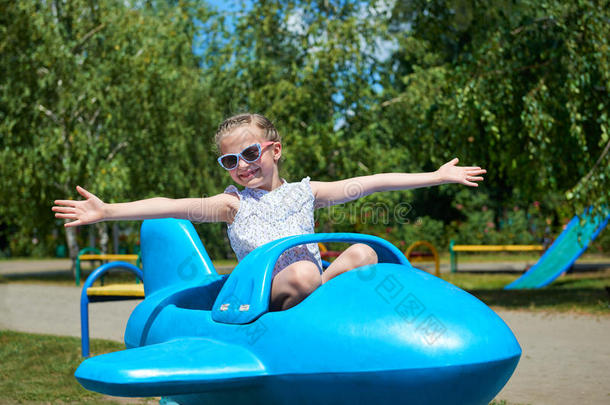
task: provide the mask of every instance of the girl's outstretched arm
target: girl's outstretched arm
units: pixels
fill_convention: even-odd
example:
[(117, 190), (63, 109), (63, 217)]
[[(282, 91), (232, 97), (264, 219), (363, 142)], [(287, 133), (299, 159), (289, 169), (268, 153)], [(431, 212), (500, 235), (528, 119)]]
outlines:
[(144, 200), (123, 203), (107, 204), (93, 194), (78, 185), (76, 190), (86, 200), (56, 200), (52, 210), (57, 218), (73, 220), (65, 224), (66, 227), (76, 226), (111, 220), (138, 220), (168, 217), (186, 219), (197, 222), (231, 222), (234, 215), (235, 205), (238, 201), (236, 196), (229, 194), (221, 194), (206, 198), (194, 198), (174, 199), (158, 197)]
[(332, 182), (320, 182), (314, 181), (310, 182), (316, 201), (316, 208), (344, 203), (380, 191), (401, 190), (434, 186), (451, 183), (456, 183), (474, 187), (479, 186), (476, 182), (484, 180), (481, 175), (486, 173), (486, 170), (479, 167), (471, 166), (465, 167), (457, 166), (459, 159), (455, 158), (441, 167), (437, 171), (429, 173), (384, 173), (358, 177)]

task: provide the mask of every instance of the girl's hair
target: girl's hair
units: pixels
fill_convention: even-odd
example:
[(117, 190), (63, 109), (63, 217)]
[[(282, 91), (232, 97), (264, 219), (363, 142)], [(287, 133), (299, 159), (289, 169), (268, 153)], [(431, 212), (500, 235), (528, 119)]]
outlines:
[(243, 113), (225, 119), (219, 126), (215, 135), (215, 143), (218, 151), (220, 151), (220, 142), (223, 137), (231, 132), (236, 128), (243, 126), (252, 124), (263, 130), (265, 139), (276, 142), (281, 142), (281, 138), (277, 130), (271, 121), (262, 115), (250, 113)]

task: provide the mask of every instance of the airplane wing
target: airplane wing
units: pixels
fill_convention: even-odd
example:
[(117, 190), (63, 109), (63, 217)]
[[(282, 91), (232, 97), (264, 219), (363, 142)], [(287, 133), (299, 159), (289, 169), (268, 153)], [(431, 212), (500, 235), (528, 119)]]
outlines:
[(205, 338), (180, 338), (166, 342), (97, 356), (85, 360), (75, 372), (75, 376), (84, 387), (90, 390), (114, 396), (150, 396), (175, 395), (206, 391), (217, 387), (229, 385), (244, 386), (267, 374), (264, 365), (253, 353), (243, 347)]

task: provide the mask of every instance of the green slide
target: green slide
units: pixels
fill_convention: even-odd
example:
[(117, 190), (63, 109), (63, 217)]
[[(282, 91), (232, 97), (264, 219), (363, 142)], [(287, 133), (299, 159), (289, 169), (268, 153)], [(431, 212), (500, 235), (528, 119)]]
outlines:
[(589, 245), (606, 226), (610, 217), (610, 210), (605, 209), (603, 215), (592, 216), (586, 211), (583, 217), (585, 223), (581, 225), (581, 218), (575, 216), (568, 224), (565, 229), (548, 249), (535, 265), (530, 268), (525, 274), (505, 287), (505, 289), (515, 289), (538, 288), (543, 287), (549, 284), (571, 267), (574, 262), (582, 255)]

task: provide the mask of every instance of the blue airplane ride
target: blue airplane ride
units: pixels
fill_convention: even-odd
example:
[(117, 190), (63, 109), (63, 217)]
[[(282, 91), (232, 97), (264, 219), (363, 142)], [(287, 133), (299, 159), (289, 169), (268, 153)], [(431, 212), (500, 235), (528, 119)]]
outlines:
[[(257, 248), (241, 261), (229, 276), (217, 274), (207, 253), (190, 222), (183, 219), (144, 220), (141, 235), (145, 300), (136, 307), (129, 320), (125, 336), (127, 350), (95, 356), (85, 360), (75, 372), (76, 379), (87, 389), (115, 396), (138, 397), (162, 396), (180, 404), (430, 404), (456, 405), (488, 404), (509, 380), (521, 356), (521, 348), (508, 326), (486, 305), (465, 291), (412, 266), (396, 247), (379, 237), (350, 233), (298, 235), (281, 239)], [(380, 263), (351, 270), (325, 283), (299, 304), (285, 311), (269, 312), (271, 277), (275, 262), (286, 249), (300, 244), (333, 241), (367, 244), (376, 250)]]

